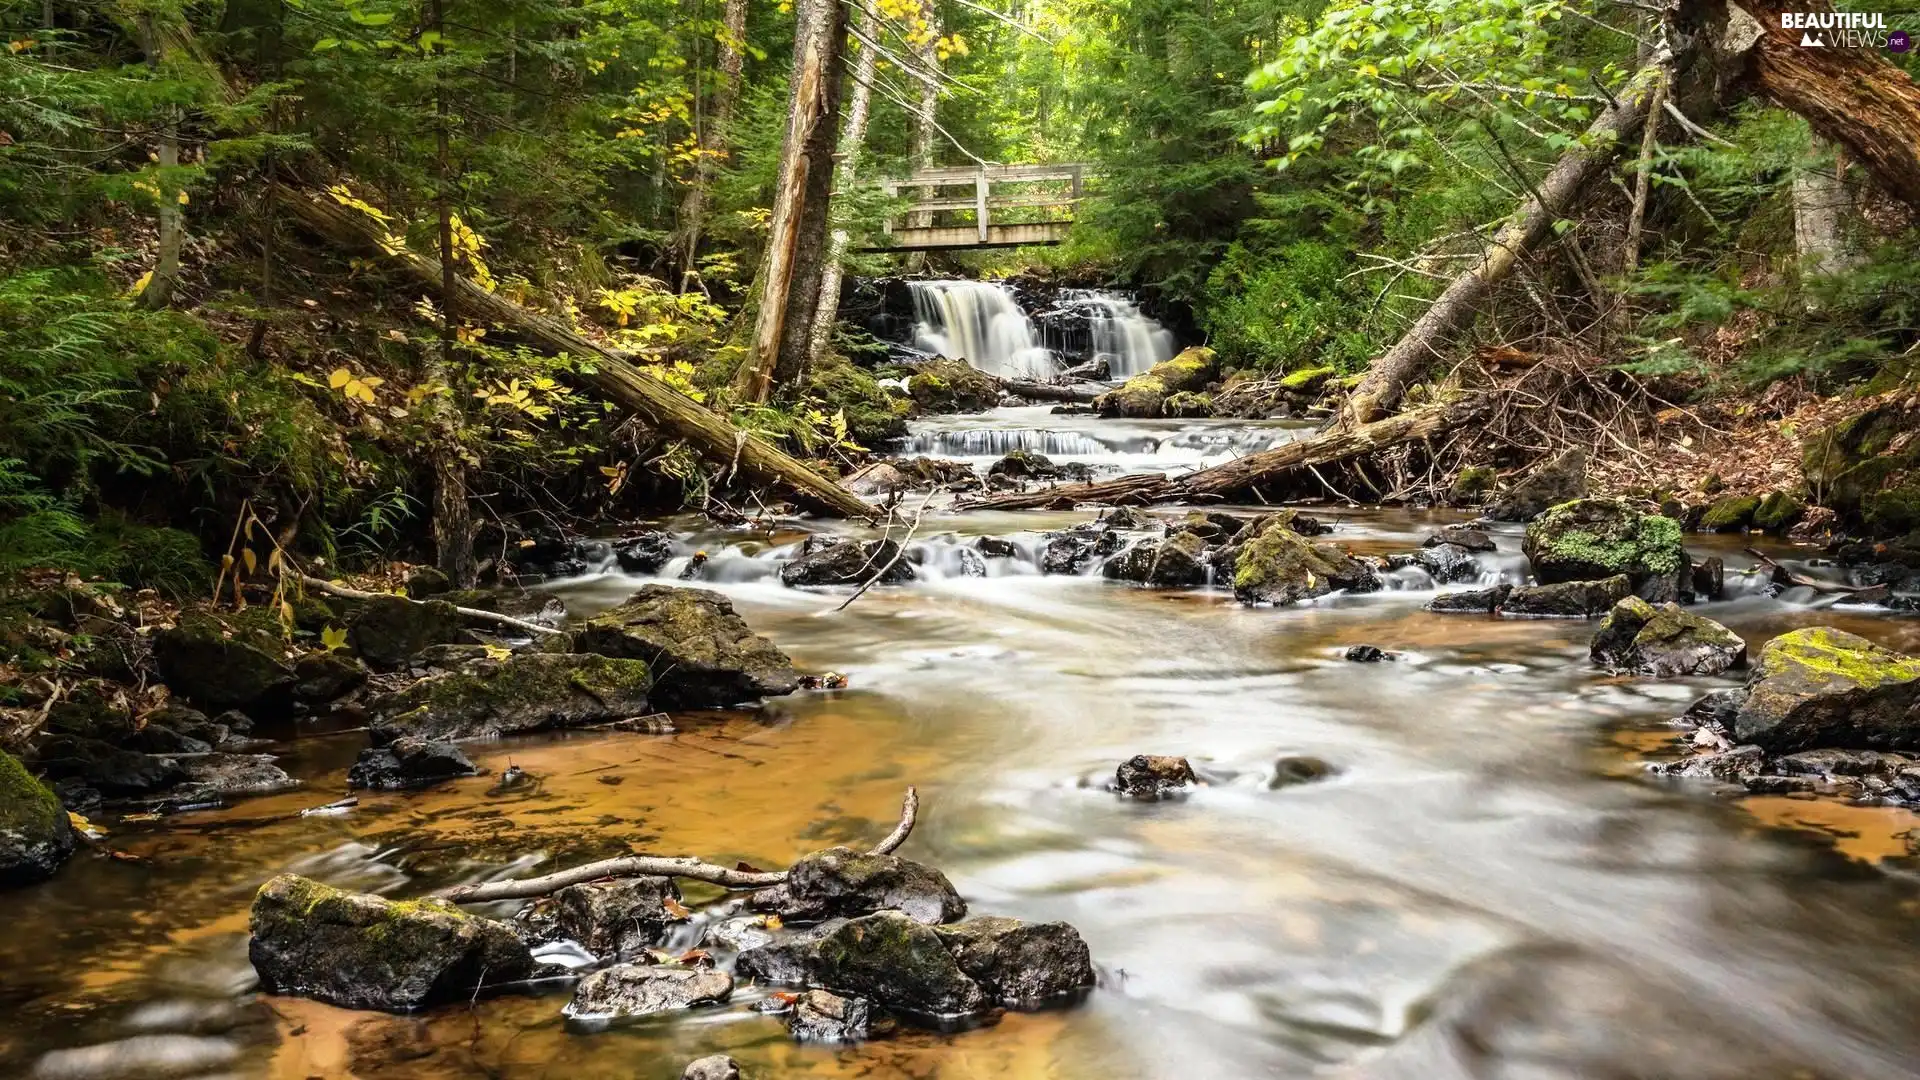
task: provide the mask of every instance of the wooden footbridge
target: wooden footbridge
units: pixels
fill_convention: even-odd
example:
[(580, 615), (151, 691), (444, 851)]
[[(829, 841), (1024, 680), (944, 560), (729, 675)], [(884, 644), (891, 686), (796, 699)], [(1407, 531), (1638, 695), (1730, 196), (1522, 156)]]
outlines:
[[(902, 190), (919, 191), (919, 200), (904, 210), (904, 222), (889, 218), (882, 242), (867, 250), (882, 251), (962, 250), (1062, 243), (1072, 223), (1074, 207), (1083, 196), (1084, 181), (1094, 175), (1093, 167), (1082, 164), (1056, 165), (996, 165), (929, 168), (880, 182), (888, 196), (898, 196)], [(1016, 216), (1026, 220), (994, 222), (995, 211), (1034, 210)], [(1018, 189), (995, 194), (994, 187)], [(963, 195), (953, 189), (970, 189)]]

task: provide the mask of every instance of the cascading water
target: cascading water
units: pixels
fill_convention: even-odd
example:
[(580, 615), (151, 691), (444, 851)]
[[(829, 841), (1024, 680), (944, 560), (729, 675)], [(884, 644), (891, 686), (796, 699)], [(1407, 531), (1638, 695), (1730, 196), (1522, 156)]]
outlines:
[(1005, 378), (1050, 379), (1058, 369), (1052, 352), (1038, 344), (1033, 326), (1004, 285), (988, 282), (954, 280), (914, 282), (911, 286), (916, 311), (915, 346), (927, 352), (967, 361), (970, 365), (982, 371)]
[(1074, 290), (1063, 295), (1063, 305), (1085, 306), (1092, 355), (1108, 357), (1111, 377), (1118, 379), (1142, 374), (1173, 355), (1173, 334), (1156, 321), (1143, 314), (1135, 303), (1124, 297), (1098, 290)]

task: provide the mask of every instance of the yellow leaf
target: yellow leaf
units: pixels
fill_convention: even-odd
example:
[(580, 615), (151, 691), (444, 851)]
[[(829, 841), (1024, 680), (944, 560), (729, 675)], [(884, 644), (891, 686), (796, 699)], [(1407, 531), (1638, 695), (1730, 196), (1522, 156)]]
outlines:
[(780, 917), (776, 914), (770, 914), (765, 917), (764, 924), (765, 928), (771, 931), (778, 931), (783, 928), (783, 923)]
[(676, 919), (689, 919), (693, 912), (681, 902), (669, 896), (664, 898), (663, 902), (665, 909), (670, 916)]
[(329, 652), (337, 651), (345, 647), (347, 643), (347, 632), (344, 628), (328, 626), (321, 632), (321, 642), (324, 649)]
[(148, 271), (135, 281), (129, 289), (126, 295), (130, 296), (137, 296), (143, 293), (152, 280), (153, 275), (152, 271)]
[(340, 389), (346, 386), (353, 378), (351, 373), (345, 366), (335, 370), (329, 375), (328, 384), (330, 388)]
[(494, 644), (487, 644), (485, 648), (486, 653), (490, 659), (497, 661), (505, 661), (511, 657), (513, 651), (506, 647)]
[(176, 199), (177, 203), (181, 205), (186, 205), (190, 202), (189, 195), (186, 191), (182, 190), (177, 194)]
[(242, 560), (246, 568), (246, 572), (251, 575), (257, 570), (257, 556), (253, 549), (245, 547), (242, 551)]

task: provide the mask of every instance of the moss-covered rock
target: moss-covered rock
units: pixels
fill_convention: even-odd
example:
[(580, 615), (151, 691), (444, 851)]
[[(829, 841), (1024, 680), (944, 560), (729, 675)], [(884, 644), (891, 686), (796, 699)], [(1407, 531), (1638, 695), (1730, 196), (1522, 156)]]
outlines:
[(1313, 367), (1293, 371), (1280, 378), (1278, 385), (1282, 391), (1297, 395), (1308, 395), (1318, 391), (1338, 374), (1333, 367)]
[(1778, 636), (1762, 647), (1732, 727), (1737, 742), (1758, 744), (1772, 754), (1825, 747), (1886, 750), (1920, 749), (1920, 657), (1892, 652), (1859, 636), (1828, 627), (1809, 627)]
[(1149, 539), (1138, 541), (1106, 562), (1102, 567), (1102, 576), (1110, 580), (1127, 581), (1158, 588), (1185, 588), (1206, 585), (1210, 571), (1205, 561), (1208, 543), (1197, 533), (1182, 531), (1162, 539)]
[(296, 875), (282, 875), (267, 882), (256, 895), (250, 912), (250, 958), (266, 992), (308, 997), (346, 1008), (405, 1011), (443, 1002), (469, 999), (478, 988), (524, 979), (534, 967), (528, 949), (507, 925), (471, 914), (441, 900), (398, 902), (371, 895), (348, 892)]
[(912, 410), (912, 400), (888, 394), (871, 373), (831, 353), (809, 369), (805, 394), (826, 415), (845, 414), (849, 437), (864, 447), (873, 448), (907, 435), (906, 419)]
[(1380, 580), (1374, 568), (1331, 544), (1314, 544), (1277, 519), (1241, 546), (1235, 562), (1234, 593), (1243, 604), (1289, 604), (1339, 591), (1368, 592), (1380, 588)]
[(979, 412), (996, 407), (1000, 398), (1000, 387), (994, 379), (961, 360), (937, 359), (920, 364), (918, 372), (908, 379), (907, 391), (920, 412), (930, 414)]
[(1075, 928), (1065, 922), (1027, 923), (1012, 918), (987, 916), (936, 928), (962, 970), (999, 1004), (1025, 1010), (1079, 994), (1095, 984), (1088, 946)]
[(1513, 587), (1500, 604), (1500, 611), (1505, 615), (1551, 618), (1589, 618), (1598, 617), (1610, 611), (1616, 603), (1632, 592), (1631, 580), (1625, 575), (1616, 575), (1610, 578)]
[(1637, 597), (1628, 597), (1617, 603), (1600, 624), (1590, 645), (1591, 660), (1599, 666), (1662, 678), (1686, 675), (1714, 675), (1745, 665), (1747, 652), (1746, 642), (1719, 623), (1669, 603), (1657, 606)]
[(163, 680), (175, 693), (203, 707), (214, 710), (255, 708), (281, 697), (296, 679), (293, 672), (283, 659), (284, 645), (262, 629), (243, 625), (229, 626), (207, 614), (185, 615), (175, 627), (160, 631), (155, 637), (154, 656)]
[(462, 619), (455, 606), (442, 600), (412, 601), (397, 595), (384, 595), (362, 602), (349, 627), (349, 645), (373, 667), (390, 670), (398, 667), (427, 647), (438, 644), (462, 643), (471, 640), (463, 628)]
[(1005, 476), (1024, 479), (1050, 479), (1060, 475), (1062, 469), (1045, 455), (1034, 451), (1019, 449), (1009, 453), (993, 463), (988, 470), (988, 476)]
[(1743, 530), (1752, 522), (1762, 502), (1758, 496), (1729, 496), (1718, 500), (1709, 506), (1699, 520), (1698, 527), (1701, 531), (1714, 532), (1735, 532)]
[(1456, 504), (1474, 504), (1482, 500), (1495, 489), (1498, 479), (1497, 472), (1490, 466), (1469, 466), (1459, 471), (1449, 489), (1449, 500)]
[(1488, 515), (1497, 521), (1528, 522), (1555, 505), (1584, 498), (1588, 491), (1587, 469), (1588, 456), (1585, 450), (1577, 447), (1567, 450), (1516, 481), (1509, 489), (1496, 497), (1488, 507)]
[(74, 850), (74, 837), (66, 812), (52, 792), (33, 778), (18, 760), (4, 751), (0, 751), (0, 887), (35, 883), (51, 877)]
[(709, 590), (648, 584), (625, 602), (591, 619), (574, 634), (578, 651), (647, 662), (657, 674), (651, 696), (655, 706), (665, 709), (721, 708), (794, 692), (799, 679), (790, 659), (767, 639), (755, 633), (722, 594)]
[(1522, 548), (1541, 584), (1602, 579), (1625, 573), (1644, 596), (1655, 586), (1672, 586), (1690, 566), (1679, 524), (1669, 518), (1640, 512), (1620, 499), (1584, 499), (1557, 505), (1528, 524)]
[(1763, 497), (1753, 516), (1753, 526), (1771, 533), (1784, 533), (1800, 520), (1807, 508), (1804, 500), (1789, 492), (1772, 492)]
[(993, 1006), (993, 1000), (959, 965), (944, 939), (933, 929), (897, 911), (881, 911), (861, 918), (825, 924), (815, 932), (741, 953), (737, 965), (738, 974), (770, 983), (808, 985), (867, 998), (891, 1010), (925, 1018), (953, 1018), (979, 1014)]
[(404, 736), (445, 740), (484, 738), (609, 722), (649, 713), (650, 667), (645, 661), (592, 655), (528, 653), (474, 662), (458, 670), (426, 678), (401, 691), (374, 700), (370, 734), (377, 746)]
[(1170, 396), (1186, 393), (1199, 393), (1219, 377), (1219, 367), (1213, 349), (1193, 346), (1173, 358), (1156, 365), (1145, 374), (1133, 377), (1120, 387), (1096, 399), (1093, 406), (1102, 416), (1148, 418), (1166, 415), (1165, 406)]
[(931, 925), (964, 919), (968, 907), (944, 874), (938, 868), (896, 856), (859, 853), (843, 846), (808, 854), (790, 867), (787, 884), (755, 896), (754, 904), (757, 909), (778, 911), (787, 917), (808, 921), (864, 915), (886, 909), (898, 910), (917, 921)]
[(1201, 418), (1213, 416), (1213, 400), (1210, 394), (1185, 391), (1168, 395), (1162, 403), (1162, 414), (1167, 417), (1176, 418)]
[(1862, 525), (1880, 535), (1893, 535), (1920, 529), (1920, 440), (1911, 434), (1920, 429), (1920, 413), (1898, 402), (1887, 402), (1858, 414), (1808, 438), (1803, 445), (1802, 466), (1810, 488), (1822, 504), (1837, 511), (1847, 523)]

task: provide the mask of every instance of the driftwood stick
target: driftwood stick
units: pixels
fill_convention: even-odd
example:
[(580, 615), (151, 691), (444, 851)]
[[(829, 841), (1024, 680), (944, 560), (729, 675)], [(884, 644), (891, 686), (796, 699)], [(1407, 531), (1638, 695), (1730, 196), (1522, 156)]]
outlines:
[[(523, 631), (536, 635), (558, 635), (563, 631), (503, 615), (479, 609), (455, 606), (455, 610), (465, 618)], [(321, 592), (347, 599), (368, 600), (393, 597), (405, 600), (410, 603), (421, 603), (397, 594), (379, 593), (355, 589), (309, 575), (303, 575), (298, 576), (303, 585)]]
[(1871, 586), (1854, 586), (1822, 581), (1793, 572), (1755, 549), (1748, 547), (1743, 549), (1746, 554), (1756, 559), (1760, 566), (1770, 572), (1776, 582), (1792, 586), (1807, 587), (1821, 593), (1850, 595), (1865, 600), (1883, 600), (1890, 592), (1889, 586), (1883, 583)]
[[(752, 871), (720, 866), (697, 858), (636, 855), (597, 861), (542, 876), (451, 887), (437, 891), (434, 896), (458, 904), (466, 904), (540, 897), (574, 884), (603, 879), (645, 876), (665, 876), (705, 882), (729, 888), (761, 888), (785, 883), (788, 871)], [(869, 852), (875, 855), (889, 854), (906, 841), (917, 819), (918, 801), (916, 788), (908, 787), (899, 822), (891, 833)]]

